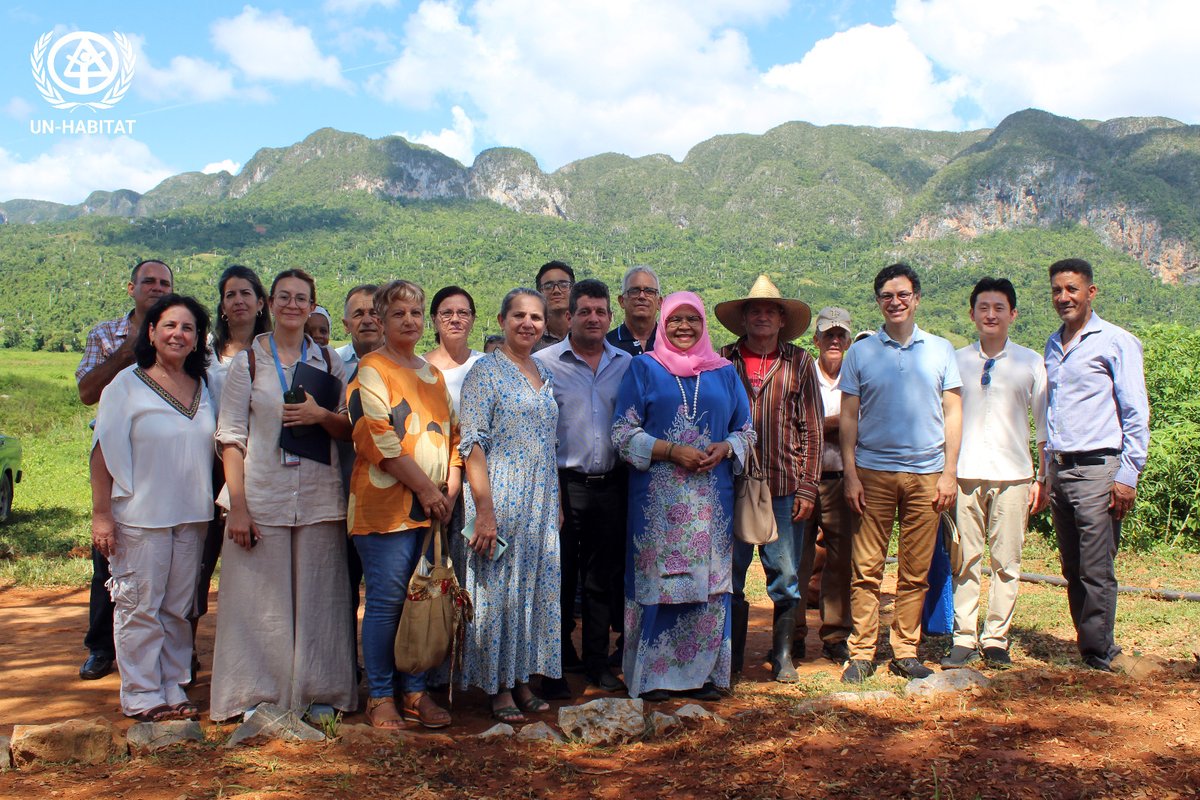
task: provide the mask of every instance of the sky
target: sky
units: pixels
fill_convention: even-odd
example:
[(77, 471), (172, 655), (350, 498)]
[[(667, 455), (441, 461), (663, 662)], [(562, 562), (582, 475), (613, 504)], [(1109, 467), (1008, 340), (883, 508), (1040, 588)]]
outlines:
[[(1200, 4), (1192, 0), (815, 0), (301, 0), (286, 3), (186, 2), (0, 2), (0, 201), (22, 197), (78, 204), (94, 189), (147, 191), (169, 176), (188, 171), (238, 171), (261, 147), (287, 147), (323, 126), (377, 138), (394, 134), (431, 146), (469, 166), (480, 151), (501, 145), (525, 149), (547, 173), (580, 158), (606, 152), (683, 158), (692, 146), (721, 133), (762, 133), (786, 121), (957, 130), (991, 128), (1010, 113), (1032, 107), (1080, 120), (1154, 115), (1200, 124)], [(54, 106), (72, 103), (107, 103), (108, 108)]]

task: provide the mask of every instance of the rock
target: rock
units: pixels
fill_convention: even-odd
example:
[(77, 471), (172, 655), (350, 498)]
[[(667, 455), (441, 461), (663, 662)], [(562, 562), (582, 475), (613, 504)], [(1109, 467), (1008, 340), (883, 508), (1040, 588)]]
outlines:
[(9, 771), (12, 767), (11, 742), (10, 737), (4, 736), (0, 736), (0, 772)]
[(232, 734), (225, 747), (234, 747), (257, 738), (275, 738), (285, 741), (295, 742), (308, 741), (315, 742), (327, 739), (324, 734), (303, 722), (295, 713), (272, 704), (264, 703), (259, 705), (249, 720), (243, 722)]
[(561, 743), (565, 742), (564, 736), (544, 722), (538, 722), (525, 725), (516, 733), (516, 739), (524, 741), (548, 741), (556, 743)]
[(842, 691), (807, 699), (796, 704), (793, 708), (793, 713), (800, 714), (826, 711), (837, 708), (883, 702), (896, 698), (895, 694), (889, 691), (877, 690), (879, 691), (862, 692)]
[(204, 735), (199, 722), (192, 720), (176, 720), (172, 721), (135, 723), (125, 734), (131, 753), (152, 752), (176, 744), (189, 741), (204, 742)]
[(652, 711), (648, 716), (646, 720), (647, 727), (651, 735), (656, 736), (660, 736), (672, 729), (677, 728), (680, 724), (680, 720), (675, 716), (656, 711)]
[(727, 722), (720, 716), (698, 704), (692, 703), (676, 709), (675, 715), (678, 719), (710, 720), (722, 726)]
[(1141, 679), (1168, 669), (1168, 663), (1162, 658), (1151, 655), (1146, 656), (1122, 653), (1111, 660), (1113, 669), (1135, 679)]
[(597, 745), (622, 743), (642, 736), (646, 729), (644, 703), (641, 699), (601, 698), (584, 704), (559, 708), (558, 716), (559, 726), (565, 734), (579, 739), (587, 744)]
[(89, 720), (75, 719), (48, 725), (15, 725), (11, 739), (11, 750), (13, 762), (18, 766), (38, 762), (78, 762), (91, 765), (103, 763), (111, 757), (125, 754), (127, 750), (124, 741), (107, 720), (98, 717)]
[(506, 723), (498, 723), (487, 730), (477, 735), (475, 738), (482, 739), (504, 738), (513, 736), (515, 732), (513, 727)]
[(974, 669), (965, 668), (936, 672), (927, 678), (911, 680), (904, 688), (904, 695), (909, 696), (931, 696), (939, 694), (958, 692), (975, 686), (984, 687), (992, 681)]

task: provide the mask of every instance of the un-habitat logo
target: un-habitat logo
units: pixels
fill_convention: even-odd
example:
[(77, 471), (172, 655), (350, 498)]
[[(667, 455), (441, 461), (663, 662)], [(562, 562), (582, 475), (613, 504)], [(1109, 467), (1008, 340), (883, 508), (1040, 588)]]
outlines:
[(84, 106), (99, 110), (109, 109), (123, 98), (132, 81), (136, 57), (128, 38), (114, 31), (112, 39), (93, 32), (79, 31), (63, 35), (55, 41), (53, 33), (46, 33), (37, 40), (30, 57), (34, 81), (42, 97), (56, 109), (69, 110)]

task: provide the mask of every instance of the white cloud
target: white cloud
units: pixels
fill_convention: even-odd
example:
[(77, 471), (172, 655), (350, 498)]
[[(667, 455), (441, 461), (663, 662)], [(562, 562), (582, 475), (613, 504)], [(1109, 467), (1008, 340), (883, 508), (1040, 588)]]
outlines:
[(242, 165), (238, 162), (236, 162), (231, 159), (227, 159), (220, 161), (207, 164), (202, 168), (201, 172), (205, 174), (215, 174), (224, 171), (232, 175), (236, 175), (240, 170)]
[(366, 12), (375, 6), (390, 9), (398, 5), (399, 0), (324, 0), (323, 9), (329, 13), (341, 13), (356, 14)]
[(267, 80), (288, 83), (311, 83), (346, 90), (353, 87), (342, 75), (340, 63), (336, 57), (322, 55), (310, 29), (297, 24), (280, 12), (266, 13), (247, 5), (239, 16), (219, 20), (212, 25), (213, 44), (251, 81)]
[(474, 138), (475, 124), (461, 107), (455, 105), (452, 109), (453, 128), (445, 128), (436, 133), (427, 131), (418, 135), (402, 132), (396, 133), (409, 141), (428, 146), (469, 166), (474, 159)]
[(46, 152), (26, 161), (0, 148), (0, 199), (38, 199), (70, 204), (82, 202), (94, 189), (129, 189), (144, 193), (174, 173), (157, 159), (144, 143), (125, 137), (82, 136), (62, 140)]
[(145, 52), (145, 43), (141, 36), (131, 35), (131, 39), (137, 57), (133, 81), (133, 86), (140, 95), (155, 101), (209, 102), (223, 99), (237, 95), (232, 71), (214, 63), (198, 58), (181, 55), (173, 57), (166, 68), (157, 68)]
[(14, 119), (23, 121), (29, 119), (34, 111), (34, 107), (27, 101), (20, 97), (13, 97), (4, 105), (2, 110), (5, 115)]

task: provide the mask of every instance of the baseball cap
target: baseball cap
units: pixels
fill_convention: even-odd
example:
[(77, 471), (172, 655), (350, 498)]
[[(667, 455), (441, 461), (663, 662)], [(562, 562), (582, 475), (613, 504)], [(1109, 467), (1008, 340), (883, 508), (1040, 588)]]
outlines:
[(832, 328), (839, 327), (845, 330), (849, 333), (852, 329), (850, 315), (848, 311), (842, 308), (836, 307), (826, 307), (821, 309), (817, 317), (816, 330), (819, 334)]

